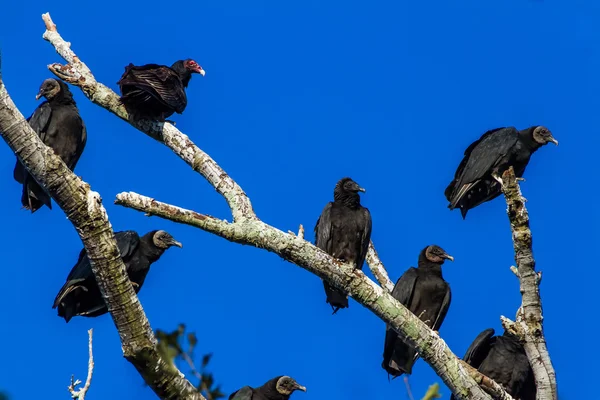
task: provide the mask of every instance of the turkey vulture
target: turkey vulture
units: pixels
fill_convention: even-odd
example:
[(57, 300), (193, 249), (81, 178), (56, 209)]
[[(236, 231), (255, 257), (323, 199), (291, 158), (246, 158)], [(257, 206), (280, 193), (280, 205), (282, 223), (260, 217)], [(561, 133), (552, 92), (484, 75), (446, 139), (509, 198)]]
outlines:
[[(366, 191), (351, 179), (346, 177), (337, 182), (334, 191), (334, 201), (327, 204), (317, 222), (315, 228), (315, 245), (333, 257), (348, 263), (354, 264), (356, 269), (362, 269), (369, 245), (372, 227), (371, 215), (368, 209), (361, 206), (359, 192)], [(331, 305), (334, 314), (341, 308), (348, 308), (347, 294), (332, 286), (328, 282), (323, 281), (326, 294), (326, 301)]]
[[(536, 400), (536, 387), (533, 372), (523, 347), (516, 336), (506, 331), (502, 336), (494, 336), (495, 330), (491, 328), (485, 330), (479, 334), (467, 350), (463, 360), (486, 376), (492, 379), (503, 387), (511, 397), (521, 400)], [(450, 400), (454, 400), (453, 394)]]
[[(53, 308), (58, 308), (58, 316), (63, 317), (67, 323), (75, 316), (95, 317), (105, 314), (108, 310), (95, 279), (85, 248), (80, 251), (78, 261), (69, 274), (66, 282), (60, 290), (54, 301)], [(126, 267), (127, 273), (136, 293), (140, 290), (152, 264), (159, 259), (166, 250), (172, 246), (182, 247), (181, 243), (177, 241), (168, 233), (162, 230), (154, 230), (140, 237), (137, 232), (129, 230), (115, 233), (115, 237), (120, 254)]]
[[(411, 267), (397, 280), (391, 295), (434, 330), (438, 331), (446, 316), (451, 302), (451, 292), (449, 284), (443, 279), (441, 267), (445, 259), (455, 261), (453, 257), (449, 255), (440, 247), (436, 245), (430, 245), (423, 249), (419, 256), (417, 268)], [(414, 364), (418, 356), (416, 349), (402, 341), (390, 326), (386, 326), (386, 331), (382, 366), (390, 375), (397, 377), (405, 373), (410, 375)]]
[[(68, 86), (63, 81), (52, 79), (46, 79), (41, 85), (36, 98), (44, 97), (48, 100), (41, 103), (27, 120), (30, 126), (37, 134), (44, 144), (52, 148), (55, 154), (59, 156), (69, 169), (73, 172), (85, 147), (87, 136), (86, 128)], [(52, 210), (51, 198), (29, 173), (17, 157), (13, 175), (15, 180), (23, 186), (21, 201), (23, 208), (28, 209), (33, 213), (44, 205)]]
[(558, 142), (547, 128), (542, 126), (533, 126), (520, 131), (513, 127), (493, 129), (485, 133), (465, 150), (463, 159), (458, 167), (453, 180), (445, 190), (445, 196), (449, 203), (448, 208), (452, 209), (459, 207), (464, 220), (468, 211), (485, 202), (492, 200), (501, 194), (501, 175), (512, 165), (517, 177), (522, 177), (532, 154), (542, 146), (550, 142), (558, 145)]
[(231, 400), (288, 400), (293, 392), (296, 390), (300, 390), (306, 392), (306, 387), (300, 385), (292, 378), (288, 376), (279, 376), (270, 380), (260, 387), (255, 389), (249, 386), (245, 386), (230, 395), (228, 399)]
[(163, 122), (175, 112), (182, 114), (187, 105), (187, 97), (185, 92), (193, 73), (198, 73), (204, 76), (205, 72), (197, 62), (191, 59), (176, 61), (171, 67), (154, 64), (148, 64), (141, 66), (128, 65), (118, 83), (122, 95), (120, 99), (122, 103), (135, 120), (144, 119), (157, 120)]

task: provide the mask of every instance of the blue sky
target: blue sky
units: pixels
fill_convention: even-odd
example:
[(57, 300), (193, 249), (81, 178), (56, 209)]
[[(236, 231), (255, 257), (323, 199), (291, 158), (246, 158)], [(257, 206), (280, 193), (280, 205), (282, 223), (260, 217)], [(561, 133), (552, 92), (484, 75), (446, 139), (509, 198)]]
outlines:
[[(546, 333), (563, 400), (587, 397), (589, 386), (580, 384), (596, 366), (578, 337), (575, 351), (567, 338), (577, 329), (597, 328), (587, 320), (588, 306), (596, 304), (598, 216), (593, 162), (598, 144), (600, 68), (600, 3), (589, 1), (534, 0), (397, 2), (391, 1), (207, 1), (182, 3), (102, 1), (103, 9), (81, 4), (65, 7), (34, 0), (5, 4), (0, 29), (3, 78), (15, 103), (27, 117), (38, 104), (34, 98), (42, 80), (51, 76), (45, 65), (62, 61), (42, 35), (41, 13), (49, 11), (63, 36), (100, 81), (114, 88), (128, 62), (170, 64), (178, 59), (192, 57), (206, 70), (206, 77), (194, 76), (187, 92), (189, 103), (184, 115), (174, 115), (178, 127), (206, 151), (248, 192), (259, 218), (287, 232), (303, 224), (311, 241), (315, 222), (339, 178), (349, 175), (368, 190), (362, 200), (373, 216), (373, 240), (394, 281), (417, 260), (418, 253), (427, 244), (439, 244), (457, 259), (443, 268), (454, 297), (440, 334), (460, 357), (480, 330), (490, 327), (500, 330), (499, 315), (514, 316), (520, 300), (517, 280), (508, 269), (514, 263), (510, 231), (502, 197), (471, 211), (464, 222), (457, 211), (449, 212), (443, 193), (466, 147), (491, 127), (543, 124), (551, 129), (561, 146), (546, 146), (533, 156), (522, 187), (530, 213), (537, 264), (544, 273), (542, 291)], [(101, 194), (115, 230), (167, 229), (185, 248), (170, 250), (154, 265), (139, 296), (153, 327), (171, 330), (181, 321), (198, 333), (200, 351), (214, 351), (211, 369), (227, 394), (247, 384), (257, 387), (275, 375), (289, 374), (309, 389), (293, 396), (297, 399), (407, 399), (402, 379), (389, 383), (381, 364), (385, 324), (355, 302), (332, 317), (319, 278), (262, 250), (233, 244), (210, 234), (112, 205), (116, 193), (131, 191), (230, 220), (225, 200), (168, 149), (86, 100), (78, 89), (72, 89), (88, 129), (88, 144), (75, 172)], [(0, 273), (2, 362), (0, 384), (15, 399), (38, 397), (64, 398), (71, 373), (84, 378), (87, 362), (87, 329), (94, 328), (96, 368), (88, 399), (121, 398), (149, 399), (156, 398), (121, 353), (118, 335), (108, 314), (95, 319), (76, 318), (66, 325), (50, 307), (82, 247), (78, 236), (58, 207), (31, 215), (20, 208), (20, 188), (12, 178), (14, 156), (6, 145), (0, 145), (0, 213), (3, 268)], [(425, 362), (418, 361), (410, 380), (419, 399), (429, 384), (440, 381)]]

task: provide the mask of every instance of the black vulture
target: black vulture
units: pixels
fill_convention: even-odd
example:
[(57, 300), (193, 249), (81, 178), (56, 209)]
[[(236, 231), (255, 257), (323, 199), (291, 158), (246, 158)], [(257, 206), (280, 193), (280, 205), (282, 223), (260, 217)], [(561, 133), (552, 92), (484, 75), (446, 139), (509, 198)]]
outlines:
[[(334, 201), (327, 204), (317, 222), (315, 228), (315, 245), (333, 257), (348, 263), (353, 263), (356, 269), (362, 269), (369, 245), (372, 227), (371, 215), (368, 209), (361, 206), (359, 192), (366, 191), (350, 178), (346, 177), (337, 182), (334, 191)], [(346, 294), (331, 285), (323, 280), (326, 294), (326, 300), (332, 307), (334, 315), (341, 308), (348, 308), (348, 299)]]
[[(58, 308), (58, 316), (64, 318), (67, 323), (75, 316), (95, 317), (105, 314), (108, 310), (95, 279), (85, 247), (81, 251), (77, 262), (68, 275), (66, 282), (60, 290), (54, 301), (53, 308)], [(154, 230), (140, 237), (137, 232), (129, 230), (115, 233), (115, 237), (120, 254), (126, 267), (128, 276), (137, 294), (140, 290), (152, 264), (157, 261), (168, 248), (172, 246), (182, 247), (181, 243), (177, 241), (168, 233), (162, 230)]]
[[(63, 81), (52, 79), (46, 79), (41, 85), (36, 98), (44, 97), (48, 100), (41, 103), (27, 120), (32, 129), (36, 132), (44, 144), (52, 148), (55, 154), (59, 156), (69, 169), (73, 172), (85, 147), (87, 136), (86, 128), (68, 86)], [(16, 181), (23, 185), (21, 201), (23, 208), (28, 209), (33, 213), (44, 205), (51, 209), (51, 198), (29, 173), (17, 157), (13, 174)]]
[(453, 209), (459, 207), (464, 220), (468, 211), (485, 202), (492, 200), (501, 194), (502, 174), (512, 165), (517, 177), (522, 177), (532, 154), (542, 146), (550, 142), (558, 145), (558, 142), (547, 128), (542, 126), (533, 126), (520, 131), (513, 127), (501, 128), (494, 129), (487, 132), (465, 150), (463, 159), (457, 168), (454, 179), (445, 190), (445, 197), (450, 203), (447, 208)]
[(300, 390), (306, 392), (306, 387), (300, 385), (292, 378), (288, 376), (279, 376), (270, 380), (260, 387), (255, 389), (249, 386), (245, 386), (230, 395), (228, 399), (231, 400), (288, 400), (293, 392), (296, 390)]
[[(453, 257), (449, 255), (440, 247), (436, 245), (430, 245), (423, 249), (419, 256), (417, 268), (411, 267), (397, 280), (391, 295), (435, 331), (438, 331), (446, 316), (451, 302), (451, 292), (449, 284), (443, 279), (441, 267), (445, 259), (455, 261)], [(418, 356), (416, 349), (404, 342), (390, 326), (386, 327), (382, 367), (395, 378), (405, 373), (410, 375), (414, 364)]]
[[(533, 372), (523, 347), (516, 336), (506, 331), (502, 336), (494, 336), (495, 330), (491, 328), (485, 330), (478, 335), (466, 352), (463, 360), (486, 376), (492, 379), (502, 386), (513, 398), (521, 400), (536, 400), (536, 387)], [(453, 394), (450, 400), (454, 400)]]
[(182, 114), (187, 105), (186, 89), (193, 73), (198, 73), (204, 76), (205, 72), (197, 62), (191, 59), (178, 60), (170, 67), (164, 65), (148, 64), (140, 66), (128, 65), (118, 83), (122, 95), (120, 99), (122, 103), (134, 119), (144, 119), (157, 120), (163, 122), (175, 112)]

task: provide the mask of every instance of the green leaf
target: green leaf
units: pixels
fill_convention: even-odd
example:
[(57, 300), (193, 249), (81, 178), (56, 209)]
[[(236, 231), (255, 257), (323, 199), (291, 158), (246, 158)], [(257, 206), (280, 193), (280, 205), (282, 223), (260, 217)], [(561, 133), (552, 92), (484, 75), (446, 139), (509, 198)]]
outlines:
[(204, 355), (202, 359), (202, 368), (205, 368), (207, 366), (211, 359), (213, 354), (211, 353), (207, 353), (209, 354)]

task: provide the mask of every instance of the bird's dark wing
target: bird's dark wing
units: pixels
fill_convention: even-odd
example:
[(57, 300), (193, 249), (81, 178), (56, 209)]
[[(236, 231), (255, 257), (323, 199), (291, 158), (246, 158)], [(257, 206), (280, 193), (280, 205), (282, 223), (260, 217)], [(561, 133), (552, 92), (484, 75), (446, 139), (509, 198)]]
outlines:
[(513, 127), (508, 127), (491, 130), (482, 135), (478, 140), (474, 142), (465, 150), (464, 157), (456, 171), (455, 178), (447, 188), (445, 192), (446, 197), (454, 207), (458, 201), (469, 189), (481, 179), (491, 172), (496, 165), (511, 149), (517, 143), (519, 136), (519, 132)]
[(229, 396), (228, 400), (252, 400), (253, 394), (253, 390), (250, 386), (246, 386), (233, 393)]
[(487, 132), (480, 139), (477, 144), (470, 146), (469, 157), (464, 169), (461, 180), (463, 184), (473, 182), (483, 177), (495, 166), (498, 161), (510, 151), (517, 142), (519, 138), (519, 132), (513, 127), (509, 127)]
[(491, 340), (495, 332), (493, 328), (489, 328), (480, 333), (475, 339), (467, 350), (463, 359), (467, 363), (475, 368), (478, 368), (485, 358), (490, 350)]
[(370, 212), (367, 208), (363, 208), (363, 217), (365, 224), (364, 230), (362, 232), (359, 251), (357, 255), (356, 264), (357, 268), (361, 269), (367, 254), (372, 230), (372, 220)]
[[(51, 108), (47, 101), (45, 101), (37, 107), (33, 113), (27, 120), (31, 128), (35, 131), (42, 141), (44, 141), (45, 131), (50, 119), (52, 112)], [(27, 175), (27, 171), (20, 161), (17, 159), (13, 174), (15, 180), (19, 183), (23, 184)]]
[(79, 160), (82, 154), (84, 149), (87, 142), (87, 130), (84, 122), (81, 119), (81, 140), (77, 143), (77, 147), (75, 153), (72, 158), (69, 162), (67, 166), (73, 171)]
[(330, 201), (324, 208), (321, 215), (318, 220), (315, 226), (314, 233), (315, 231), (315, 245), (322, 250), (331, 255), (332, 249), (332, 225), (331, 218), (332, 208), (332, 204)]
[(130, 230), (126, 231), (120, 231), (115, 233), (115, 237), (120, 254), (124, 262), (127, 262), (131, 256), (132, 256), (139, 245), (140, 241), (140, 238), (137, 232)]
[(125, 72), (118, 85), (131, 85), (145, 90), (167, 106), (179, 113), (183, 112), (187, 103), (187, 97), (181, 79), (177, 73), (169, 67), (153, 64), (149, 64), (141, 67), (131, 66), (127, 67)]
[(451, 290), (449, 284), (447, 287), (446, 293), (435, 321), (433, 325), (433, 330), (439, 331), (439, 329), (445, 318), (449, 308), (451, 301)]
[[(85, 247), (80, 253), (77, 262), (70, 272), (63, 287), (60, 290), (55, 299), (53, 307), (57, 306), (65, 296), (79, 286), (83, 282), (89, 279), (93, 278), (93, 274), (90, 262)], [(135, 231), (123, 231), (115, 233), (115, 236), (119, 250), (124, 262), (134, 253), (140, 241), (139, 236)]]
[(416, 282), (418, 277), (417, 270), (413, 267), (411, 267), (399, 278), (394, 287), (392, 291), (392, 296), (401, 303), (405, 306), (409, 307), (413, 293)]

